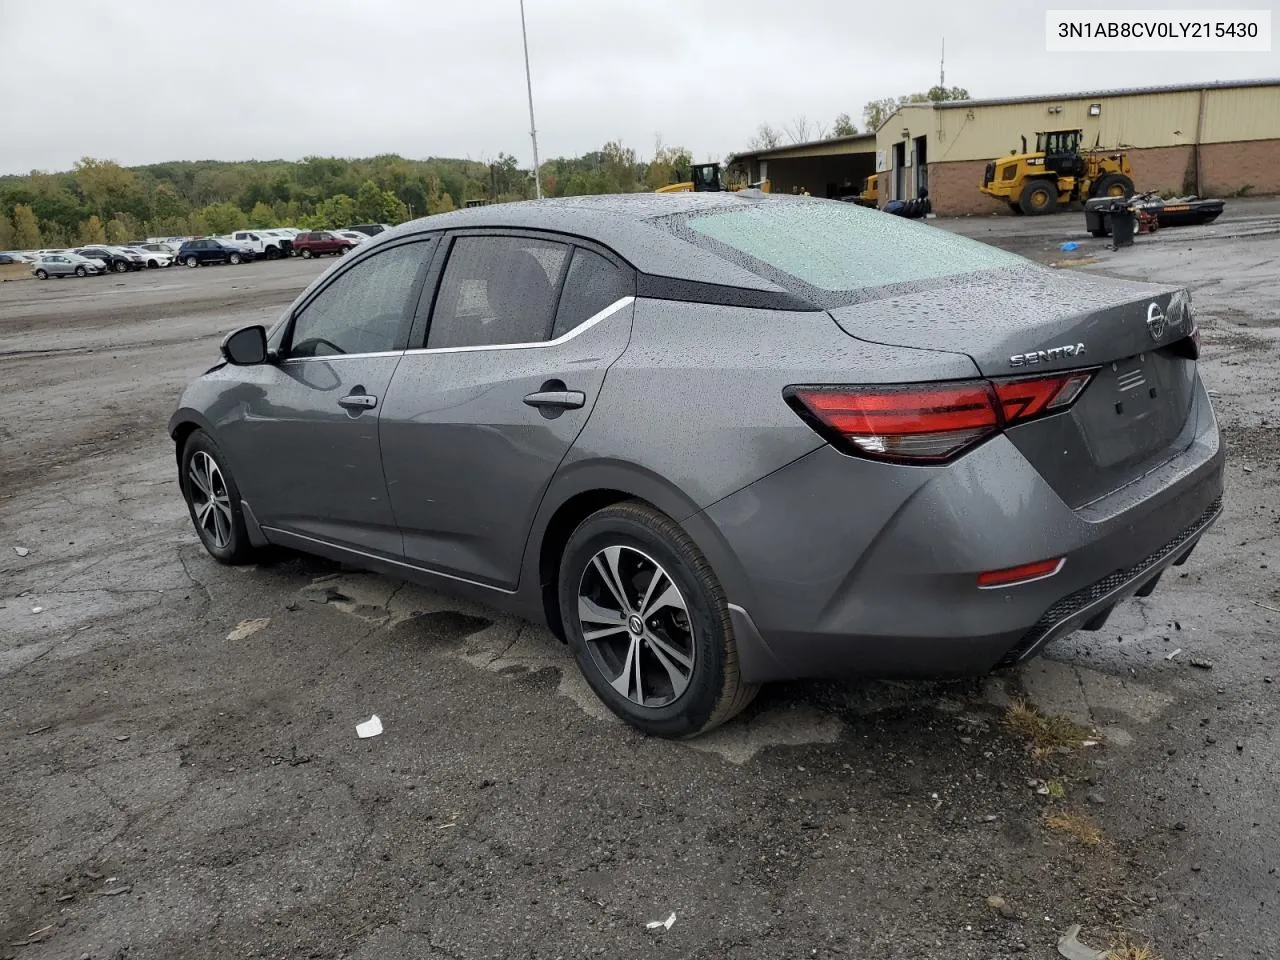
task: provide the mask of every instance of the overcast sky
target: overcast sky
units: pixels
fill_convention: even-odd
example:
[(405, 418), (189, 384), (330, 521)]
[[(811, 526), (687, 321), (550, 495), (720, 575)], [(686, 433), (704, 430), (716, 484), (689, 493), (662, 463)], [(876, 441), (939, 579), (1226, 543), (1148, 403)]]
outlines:
[[(294, 159), (307, 155), (367, 156), (384, 153), (488, 159), (507, 151), (528, 165), (531, 155), (518, 0), (203, 0), (0, 0), (0, 173), (66, 169), (83, 154), (133, 164), (182, 159)], [(937, 82), (940, 42), (946, 37), (946, 82), (985, 97), (1280, 75), (1280, 54), (1046, 54), (1045, 8), (1106, 6), (1093, 0), (1038, 5), (1010, 0), (906, 0), (900, 3), (824, 0), (525, 0), (541, 157), (577, 155), (616, 138), (648, 157), (656, 139), (689, 147), (697, 160), (718, 159), (745, 146), (761, 121), (783, 128), (801, 114), (828, 124), (844, 110), (861, 126), (861, 107), (869, 99), (923, 90)], [(1194, 4), (1164, 0), (1161, 7), (1274, 7), (1274, 0), (1200, 0)]]

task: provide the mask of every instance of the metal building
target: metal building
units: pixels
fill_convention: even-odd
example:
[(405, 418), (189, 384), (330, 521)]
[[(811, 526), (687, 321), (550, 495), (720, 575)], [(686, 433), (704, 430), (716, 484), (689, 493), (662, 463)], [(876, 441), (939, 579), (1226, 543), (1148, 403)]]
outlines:
[(874, 134), (839, 137), (737, 154), (730, 157), (727, 165), (731, 172), (736, 169), (745, 180), (752, 183), (768, 179), (773, 193), (789, 193), (804, 192), (817, 197), (837, 198), (859, 193), (867, 177), (875, 171), (876, 138)]
[(941, 215), (1008, 213), (1005, 205), (978, 192), (985, 164), (1000, 155), (1022, 151), (1022, 137), (1034, 146), (1037, 131), (1081, 129), (1084, 147), (1128, 151), (1137, 190), (1213, 196), (1280, 193), (1280, 80), (1273, 79), (910, 105), (892, 114), (875, 133), (874, 169), (881, 174), (880, 201), (916, 198), (926, 188), (935, 212)]

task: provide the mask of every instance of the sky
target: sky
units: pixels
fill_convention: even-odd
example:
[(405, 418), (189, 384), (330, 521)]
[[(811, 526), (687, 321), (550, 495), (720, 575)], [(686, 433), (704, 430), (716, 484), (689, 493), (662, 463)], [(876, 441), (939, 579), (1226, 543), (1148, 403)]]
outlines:
[[(532, 162), (518, 0), (268, 0), (196, 3), (191, 0), (0, 0), (0, 173), (67, 169), (83, 155), (131, 165), (172, 160), (296, 159), (307, 155), (495, 158), (501, 151)], [(1004, 0), (771, 0), (525, 0), (540, 157), (576, 156), (616, 139), (648, 158), (657, 142), (688, 147), (699, 162), (744, 149), (762, 121), (784, 130), (801, 118), (827, 125), (843, 110), (861, 127), (862, 106), (867, 100), (925, 90), (938, 81), (940, 47), (946, 38), (946, 84), (963, 86), (977, 98), (1280, 76), (1280, 46), (1272, 53), (1046, 53), (1044, 15), (1046, 8), (1107, 9), (1096, 0), (1042, 4)], [(1123, 6), (1216, 9), (1272, 6), (1276, 0), (1205, 0), (1151, 4), (1130, 0)]]

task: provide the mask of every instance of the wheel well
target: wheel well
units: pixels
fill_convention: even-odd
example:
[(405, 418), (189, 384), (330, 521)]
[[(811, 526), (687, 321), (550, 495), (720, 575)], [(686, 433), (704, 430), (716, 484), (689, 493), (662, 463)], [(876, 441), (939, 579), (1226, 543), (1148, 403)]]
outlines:
[(178, 462), (179, 472), (181, 478), (181, 463), (182, 453), (189, 436), (199, 428), (199, 424), (192, 421), (185, 421), (178, 425), (175, 430), (173, 437), (175, 444), (175, 456)]
[(560, 560), (568, 540), (576, 528), (590, 515), (601, 509), (623, 501), (648, 502), (622, 491), (609, 489), (599, 489), (580, 493), (570, 498), (558, 508), (547, 525), (541, 540), (539, 558), (539, 579), (542, 603), (547, 624), (552, 633), (563, 642), (567, 639), (560, 615), (558, 597), (558, 576)]

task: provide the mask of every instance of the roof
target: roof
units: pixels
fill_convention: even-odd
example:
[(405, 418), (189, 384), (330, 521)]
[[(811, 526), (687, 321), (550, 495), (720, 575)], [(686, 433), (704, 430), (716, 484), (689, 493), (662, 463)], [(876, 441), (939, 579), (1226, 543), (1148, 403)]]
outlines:
[[(765, 195), (753, 191), (746, 193), (729, 192), (645, 193), (569, 197), (496, 204), (452, 211), (411, 221), (384, 232), (356, 248), (362, 252), (407, 235), (426, 231), (477, 228), (503, 228), (548, 231), (592, 240), (608, 248), (645, 274), (752, 289), (779, 292), (783, 289), (760, 276), (680, 239), (655, 221), (673, 215), (740, 209), (751, 203), (761, 202)], [(768, 197), (769, 202), (790, 203), (802, 198)]]
[[(1080, 99), (1098, 99), (1123, 96), (1136, 96), (1165, 93), (1190, 92), (1205, 90), (1273, 86), (1280, 87), (1280, 78), (1231, 81), (1219, 81), (1146, 87), (1122, 88), (1108, 90), (1050, 94), (988, 99), (975, 99), (937, 102), (931, 105), (938, 109), (971, 108), (977, 106), (992, 106)], [(928, 106), (931, 104), (917, 104), (921, 106)]]
[[(875, 133), (863, 133), (785, 145), (752, 151), (746, 151), (731, 155), (728, 160), (729, 164), (748, 159), (777, 159), (810, 155), (829, 155), (835, 153), (873, 152), (875, 148)], [(865, 150), (852, 149), (860, 146), (865, 146)], [(837, 149), (842, 146), (850, 149), (844, 150)]]

